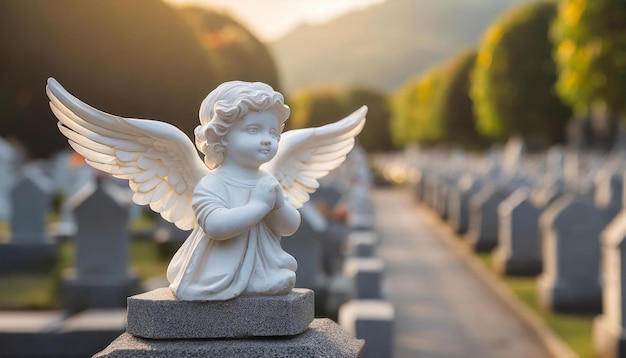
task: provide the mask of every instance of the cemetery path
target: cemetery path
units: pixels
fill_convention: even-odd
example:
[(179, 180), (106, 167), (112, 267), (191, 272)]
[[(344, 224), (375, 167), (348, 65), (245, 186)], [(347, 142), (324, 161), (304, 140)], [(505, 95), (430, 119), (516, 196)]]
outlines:
[(371, 193), (375, 211), (375, 226), (381, 239), (377, 252), (385, 261), (384, 296), (394, 304), (396, 310), (394, 352), (396, 358), (415, 357), (530, 357), (537, 358), (549, 356), (537, 339), (466, 265), (437, 235), (433, 225), (424, 209), (415, 204), (408, 190), (393, 188), (376, 188)]

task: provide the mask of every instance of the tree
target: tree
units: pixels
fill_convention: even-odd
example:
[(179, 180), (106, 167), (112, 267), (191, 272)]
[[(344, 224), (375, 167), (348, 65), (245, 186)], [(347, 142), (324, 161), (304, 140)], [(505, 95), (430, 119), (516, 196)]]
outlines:
[(571, 117), (571, 110), (560, 101), (553, 89), (557, 78), (556, 65), (551, 56), (552, 47), (548, 37), (549, 25), (556, 13), (556, 3), (541, 1), (524, 4), (513, 9), (489, 27), (480, 45), (475, 68), (472, 73), (472, 82), (470, 93), (473, 101), (479, 133), (503, 142), (513, 135), (519, 134), (527, 142), (534, 145), (547, 145), (564, 141), (566, 121)]
[(392, 117), (391, 121), (392, 135), (393, 140), (396, 145), (401, 146), (411, 143), (433, 144), (441, 141), (444, 137), (444, 128), (442, 123), (438, 121), (434, 114), (434, 108), (440, 94), (441, 85), (445, 74), (445, 67), (439, 65), (431, 68), (418, 78), (410, 80), (404, 85), (393, 95), (392, 102)]
[(219, 83), (232, 80), (257, 81), (264, 82), (270, 85), (276, 90), (280, 90), (278, 75), (273, 59), (265, 45), (258, 40), (251, 32), (228, 16), (211, 10), (197, 7), (187, 7), (179, 9), (180, 14), (193, 28), (212, 66), (215, 70)]
[(473, 104), (469, 95), (470, 85), (470, 73), (475, 64), (476, 56), (476, 50), (467, 50), (460, 52), (447, 63), (445, 69), (446, 74), (443, 77), (440, 92), (437, 96), (433, 111), (434, 121), (440, 122), (444, 130), (443, 139), (450, 144), (459, 146), (469, 149), (483, 149), (488, 143), (486, 139), (478, 134), (476, 128), (476, 122), (472, 107)]
[(366, 124), (360, 135), (357, 137), (360, 144), (367, 152), (374, 152), (389, 151), (395, 148), (391, 142), (390, 127), (390, 114), (385, 94), (362, 88), (327, 87), (329, 88), (316, 87), (302, 90), (294, 94), (288, 101), (293, 113), (287, 123), (289, 129), (321, 126), (341, 119), (364, 105), (368, 105), (368, 111)]
[(168, 6), (160, 1), (144, 0), (129, 1), (119, 0), (95, 1), (69, 0), (1, 0), (0, 5), (0, 136), (14, 138), (22, 142), (32, 157), (46, 157), (67, 146), (67, 142), (55, 126), (57, 122), (49, 107), (45, 91), (47, 77), (55, 77), (72, 93), (85, 102), (104, 111), (129, 117), (152, 118), (171, 122), (190, 135), (198, 122), (197, 111), (202, 98), (218, 84), (215, 75), (189, 26)]
[(559, 75), (556, 88), (560, 97), (574, 108), (578, 114), (585, 115), (599, 102), (603, 102), (610, 112), (622, 116), (626, 115), (626, 49), (626, 4), (621, 0), (562, 0), (558, 8), (558, 14), (552, 25), (550, 34), (555, 46), (554, 56), (559, 69)]

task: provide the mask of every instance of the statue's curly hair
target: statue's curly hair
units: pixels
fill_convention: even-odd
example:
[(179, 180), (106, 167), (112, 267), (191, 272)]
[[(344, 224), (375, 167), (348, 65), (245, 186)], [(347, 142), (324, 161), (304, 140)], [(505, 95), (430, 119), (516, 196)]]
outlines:
[(276, 114), (279, 122), (281, 132), (290, 113), (290, 109), (284, 102), (284, 96), (265, 83), (257, 82), (230, 81), (221, 84), (204, 99), (199, 110), (200, 125), (195, 128), (195, 142), (197, 149), (205, 155), (204, 162), (211, 169), (218, 167), (223, 162), (226, 149), (223, 139), (228, 133), (232, 125), (237, 121), (241, 119), (250, 111), (260, 112), (269, 110)]

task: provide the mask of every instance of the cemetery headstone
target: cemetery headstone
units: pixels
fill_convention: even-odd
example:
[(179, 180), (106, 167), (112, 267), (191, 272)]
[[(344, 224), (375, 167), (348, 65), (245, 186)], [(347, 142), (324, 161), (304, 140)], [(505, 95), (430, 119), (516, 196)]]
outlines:
[(540, 217), (540, 227), (542, 239), (543, 273), (538, 279), (537, 288), (540, 304), (545, 310), (559, 312), (597, 313), (601, 312), (601, 285), (599, 275), (600, 247), (599, 242), (600, 234), (608, 223), (607, 218), (588, 201), (571, 196), (567, 196), (560, 199), (547, 209)]
[(76, 268), (65, 273), (63, 284), (63, 305), (65, 310), (71, 313), (81, 311), (88, 308), (108, 308), (125, 307), (127, 297), (139, 291), (139, 279), (129, 271), (128, 264), (129, 256), (128, 221), (129, 193), (116, 185), (103, 179), (99, 179), (94, 182), (87, 184), (68, 200), (76, 216), (78, 231), (75, 237), (76, 255)]
[(510, 194), (508, 190), (491, 185), (487, 185), (470, 199), (470, 218), (468, 232), (468, 239), (474, 251), (479, 252), (488, 252), (495, 248), (498, 242), (498, 205), (507, 198)]
[(0, 137), (0, 221), (8, 221), (10, 218), (11, 209), (10, 198), (10, 191), (14, 184), (17, 167), (17, 153), (9, 143)]
[(11, 230), (9, 242), (0, 244), (0, 272), (19, 271), (33, 271), (48, 270), (56, 261), (57, 245), (47, 234), (47, 220), (50, 209), (53, 190), (53, 184), (37, 166), (28, 166), (21, 172), (21, 177), (11, 191), (11, 209), (12, 213), (10, 224)]
[(393, 357), (393, 323), (395, 316), (394, 306), (389, 302), (382, 300), (352, 300), (341, 306), (339, 310), (338, 323), (347, 331), (357, 338), (365, 340), (362, 358)]
[(448, 196), (448, 220), (456, 233), (463, 234), (467, 232), (469, 226), (470, 208), (470, 198), (481, 189), (483, 185), (482, 181), (468, 174), (461, 176), (458, 180), (457, 185), (450, 188), (450, 192)]
[(596, 356), (603, 358), (613, 358), (626, 356), (626, 247), (626, 212), (622, 211), (607, 227), (602, 233), (601, 241), (602, 247), (601, 275), (603, 283), (603, 314), (595, 318), (593, 325), (593, 338)]
[(518, 189), (498, 206), (499, 224), (498, 245), (494, 253), (493, 262), (496, 270), (502, 274), (512, 276), (536, 276), (541, 272), (542, 268), (541, 248), (538, 228), (539, 222), (540, 210), (533, 205), (526, 189)]

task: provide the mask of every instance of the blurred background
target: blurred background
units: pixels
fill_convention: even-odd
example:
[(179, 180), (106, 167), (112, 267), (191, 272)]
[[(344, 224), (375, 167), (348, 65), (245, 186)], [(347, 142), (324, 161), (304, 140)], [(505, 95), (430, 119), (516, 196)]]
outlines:
[[(46, 224), (54, 226), (61, 245), (42, 273), (27, 273), (9, 268), (0, 275), (0, 310), (52, 310), (62, 308), (62, 271), (75, 265), (75, 246), (66, 240), (76, 229), (64, 228), (64, 200), (94, 175), (69, 148), (48, 105), (45, 89), (46, 79), (53, 76), (73, 95), (99, 110), (126, 117), (156, 119), (174, 124), (192, 138), (200, 102), (215, 87), (226, 80), (263, 81), (283, 93), (292, 112), (286, 129), (317, 126), (333, 122), (365, 104), (369, 107), (367, 125), (358, 139), (360, 148), (371, 157), (387, 153), (411, 153), (417, 148), (447, 152), (460, 151), (485, 156), (506, 143), (521, 143), (530, 154), (557, 147), (603, 154), (626, 149), (623, 123), (626, 109), (626, 2), (619, 0), (450, 0), (428, 1), (400, 0), (237, 0), (117, 0), (95, 1), (71, 0), (0, 0), (0, 241), (11, 242), (10, 190), (19, 180), (17, 172), (35, 162), (57, 189), (49, 200), (54, 210), (46, 215)], [(146, 240), (133, 241), (129, 253), (132, 268), (143, 282), (162, 274), (180, 240), (170, 246)], [(134, 237), (153, 236), (157, 217), (136, 208), (129, 225)], [(335, 219), (343, 214), (328, 212), (327, 217)]]

